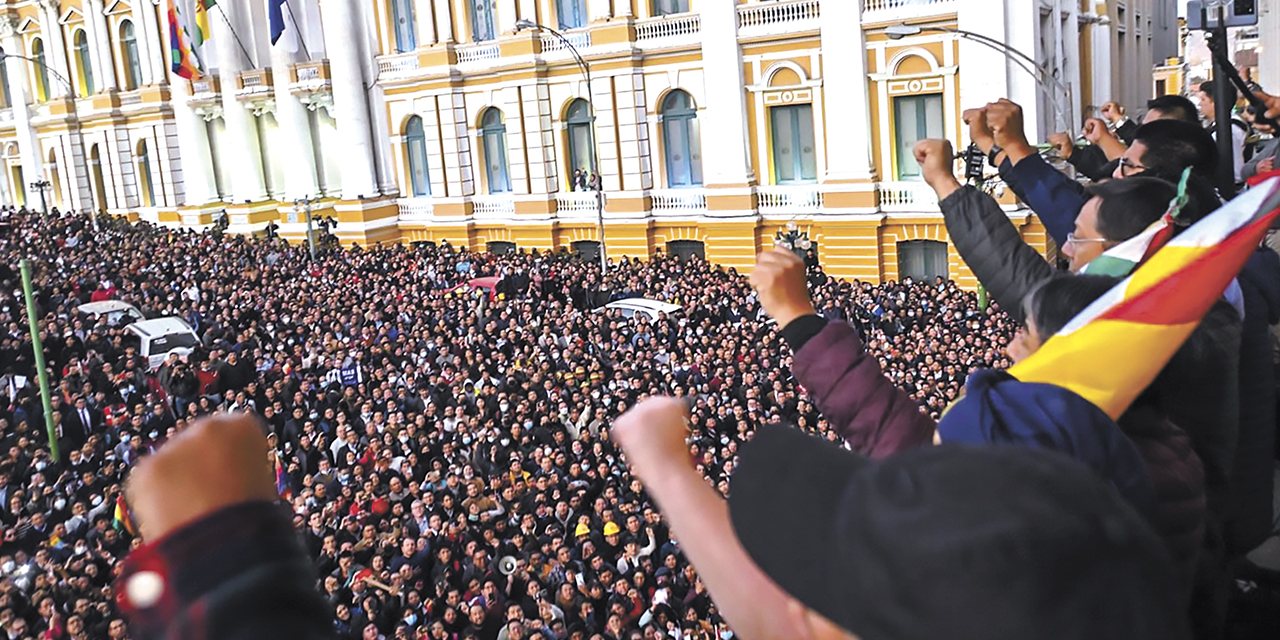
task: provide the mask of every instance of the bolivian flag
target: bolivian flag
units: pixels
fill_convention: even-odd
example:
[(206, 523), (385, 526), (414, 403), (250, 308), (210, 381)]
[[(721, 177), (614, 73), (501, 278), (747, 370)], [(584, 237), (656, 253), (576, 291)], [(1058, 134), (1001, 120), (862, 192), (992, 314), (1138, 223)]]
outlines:
[(1030, 357), (1010, 369), (1009, 373), (1022, 382), (1055, 384), (1083, 396), (1116, 420), (1145, 388), (1149, 386), (1237, 274), (1280, 213), (1280, 177), (1249, 190), (1167, 243), (1129, 277), (1078, 315)]
[(136, 525), (133, 520), (129, 508), (122, 494), (117, 496), (115, 505), (113, 526), (119, 531), (127, 532), (131, 536), (137, 536), (138, 534)]

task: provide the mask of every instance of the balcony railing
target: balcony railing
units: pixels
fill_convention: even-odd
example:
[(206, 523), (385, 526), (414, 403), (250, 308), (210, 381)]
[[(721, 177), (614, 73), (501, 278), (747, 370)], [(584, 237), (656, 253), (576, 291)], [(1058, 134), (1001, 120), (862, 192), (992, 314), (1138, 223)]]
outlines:
[(863, 22), (882, 22), (900, 20), (911, 18), (941, 15), (956, 12), (956, 0), (862, 0)]
[(680, 43), (685, 40), (692, 42), (696, 40), (695, 36), (700, 33), (700, 15), (696, 13), (684, 13), (643, 20), (636, 23), (636, 42), (638, 46), (654, 47)]
[(237, 88), (236, 95), (237, 99), (254, 101), (274, 96), (273, 74), (270, 68), (241, 71), (237, 77)]
[(497, 43), (484, 43), (480, 44), (457, 48), (457, 62), (459, 65), (496, 60), (500, 58), (501, 54), (500, 47)]
[(142, 96), (140, 91), (133, 91), (120, 94), (120, 103), (122, 106), (140, 104), (142, 101)]
[(205, 75), (198, 79), (192, 81), (192, 96), (195, 97), (204, 94), (216, 94), (220, 93), (220, 81), (218, 76), (210, 75)]
[[(581, 52), (591, 46), (591, 39), (589, 31), (576, 31), (563, 34), (573, 47)], [(544, 54), (557, 52), (567, 50), (565, 43), (558, 38), (552, 37), (547, 37), (542, 39), (542, 51)]]
[(795, 31), (803, 29), (817, 29), (820, 16), (820, 0), (792, 0), (743, 5), (738, 7), (738, 25), (741, 35), (765, 35)]
[(329, 64), (327, 60), (301, 62), (293, 65), (292, 70), (293, 75), (292, 80), (294, 83), (323, 82), (328, 82), (330, 78)]
[(581, 191), (583, 192), (564, 192), (556, 194), (557, 210), (559, 215), (563, 217), (594, 217), (597, 209), (597, 198), (594, 192)]
[(668, 190), (656, 190), (651, 192), (652, 205), (651, 209), (652, 215), (698, 215), (705, 214), (707, 209), (707, 201), (705, 192), (700, 189), (672, 189)]
[(419, 70), (419, 59), (416, 53), (411, 52), (409, 53), (381, 56), (377, 60), (379, 77), (384, 78), (391, 76), (404, 76), (411, 75)]
[(509, 194), (497, 194), (495, 195), (477, 195), (472, 198), (473, 206), (473, 218), (508, 219), (515, 215), (514, 197)]
[(758, 207), (761, 214), (794, 214), (817, 213), (821, 212), (823, 208), (823, 197), (818, 185), (801, 185), (797, 186), (762, 186), (758, 188)]
[(434, 213), (434, 199), (428, 196), (426, 197), (420, 197), (400, 199), (398, 202), (400, 213), (400, 219), (408, 221), (424, 219), (428, 219), (432, 217)]
[(938, 208), (938, 202), (934, 190), (925, 183), (921, 182), (883, 182), (878, 185), (881, 211), (898, 211), (935, 213)]

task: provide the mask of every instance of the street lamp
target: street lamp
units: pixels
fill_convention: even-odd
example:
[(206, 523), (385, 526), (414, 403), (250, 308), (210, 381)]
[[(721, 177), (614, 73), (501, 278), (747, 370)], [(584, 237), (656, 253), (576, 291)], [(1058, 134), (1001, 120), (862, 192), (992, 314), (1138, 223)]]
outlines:
[(51, 187), (51, 183), (47, 180), (42, 179), (40, 180), (31, 182), (28, 187), (39, 191), (41, 203), (42, 213), (47, 216), (48, 213), (48, 209), (46, 197), (46, 191)]
[[(600, 241), (600, 258), (602, 273), (608, 274), (608, 265), (605, 235), (603, 181), (599, 168), (599, 153), (596, 128), (596, 112), (592, 103), (591, 111), (590, 134), (591, 140), (590, 145), (592, 150), (591, 165), (592, 175), (597, 177), (595, 194), (598, 230)], [(515, 31), (533, 30), (550, 33), (566, 46), (582, 71), (586, 81), (589, 95), (594, 96), (590, 66), (571, 42), (559, 31), (527, 19), (521, 19), (516, 22)]]
[(295, 201), (295, 212), (302, 208), (305, 212), (306, 228), (306, 234), (311, 262), (315, 263), (317, 256), (317, 249), (314, 237), (314, 227), (312, 211), (312, 199), (309, 197)]
[(1063, 124), (1064, 128), (1070, 130), (1074, 128), (1071, 99), (1072, 90), (1053, 74), (1047, 71), (1029, 55), (1000, 41), (985, 35), (969, 31), (936, 26), (920, 26), (899, 24), (886, 27), (883, 32), (891, 39), (897, 40), (904, 37), (918, 35), (926, 31), (952, 34), (964, 38), (1002, 53), (1005, 57), (1031, 75), (1044, 88), (1049, 90), (1049, 84), (1068, 98), (1067, 111), (1065, 115), (1057, 97), (1050, 100), (1056, 115)]
[(807, 233), (799, 231), (795, 221), (788, 221), (785, 231), (779, 230), (775, 237), (775, 243), (778, 247), (792, 251), (799, 257), (807, 261), (807, 253), (812, 246), (812, 243)]

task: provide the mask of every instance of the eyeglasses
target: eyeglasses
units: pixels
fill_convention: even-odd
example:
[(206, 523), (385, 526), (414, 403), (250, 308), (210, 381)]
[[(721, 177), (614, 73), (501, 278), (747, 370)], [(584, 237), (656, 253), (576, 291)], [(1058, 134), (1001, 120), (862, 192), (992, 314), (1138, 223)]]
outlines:
[(1121, 157), (1118, 161), (1119, 166), (1121, 167), (1122, 175), (1128, 176), (1133, 172), (1145, 171), (1148, 168), (1143, 165), (1137, 163), (1125, 157)]
[(1102, 238), (1077, 238), (1073, 232), (1067, 234), (1066, 244), (1073, 244), (1091, 242), (1107, 242), (1107, 240)]

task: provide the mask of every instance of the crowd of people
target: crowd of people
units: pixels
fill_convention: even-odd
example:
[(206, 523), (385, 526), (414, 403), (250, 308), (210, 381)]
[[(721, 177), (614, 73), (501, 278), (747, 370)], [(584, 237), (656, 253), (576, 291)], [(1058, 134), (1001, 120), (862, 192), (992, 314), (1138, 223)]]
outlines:
[[(0, 360), (4, 365), (0, 402), (0, 499), (8, 508), (0, 514), (0, 625), (11, 638), (127, 638), (110, 586), (120, 562), (138, 541), (122, 499), (122, 482), (135, 463), (202, 416), (222, 411), (251, 411), (263, 420), (280, 493), (287, 498), (316, 567), (338, 638), (513, 639), (726, 638), (730, 632), (676, 539), (608, 436), (610, 423), (645, 395), (688, 397), (692, 407), (690, 449), (701, 473), (726, 494), (738, 448), (763, 424), (789, 423), (836, 440), (837, 434), (788, 371), (792, 355), (743, 276), (701, 261), (662, 256), (620, 262), (602, 276), (599, 265), (564, 253), (521, 253), (498, 256), (437, 247), (396, 246), (327, 251), (313, 264), (305, 247), (259, 239), (10, 209), (4, 212), (0, 249)], [(889, 377), (935, 419), (960, 393), (970, 370), (1009, 364), (1002, 347), (1015, 333), (1010, 317), (947, 281), (870, 284), (830, 279), (815, 264), (807, 275), (820, 314), (853, 324)], [(180, 316), (197, 332), (201, 347), (152, 370), (123, 326), (77, 312), (80, 304), (105, 298), (130, 302), (150, 317)], [(50, 457), (16, 264), (31, 259), (62, 460)], [(600, 308), (609, 301), (638, 296), (673, 302), (682, 308), (669, 316), (628, 318)], [(501, 278), (492, 292), (466, 285), (484, 275)]]

